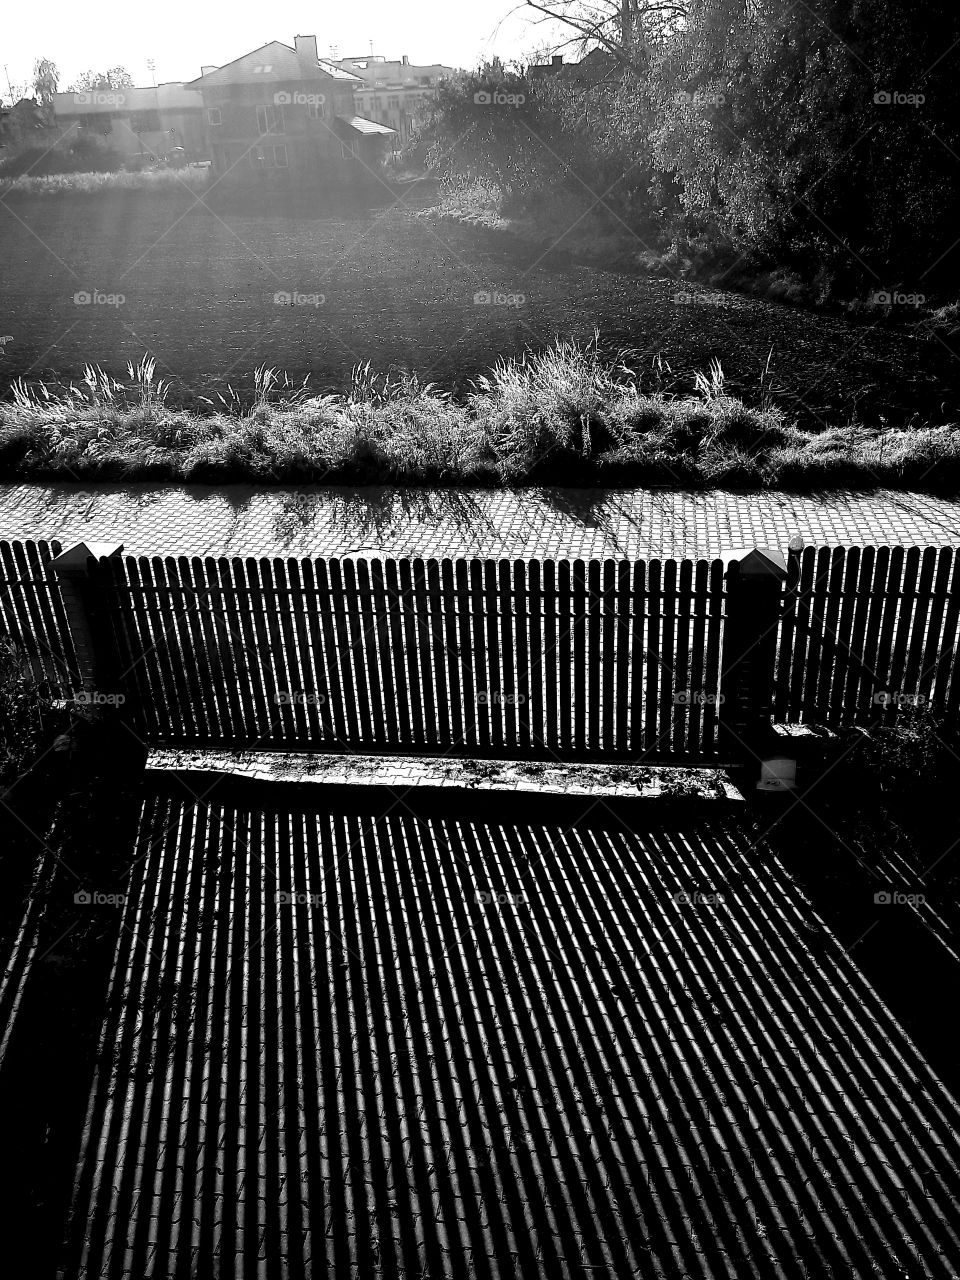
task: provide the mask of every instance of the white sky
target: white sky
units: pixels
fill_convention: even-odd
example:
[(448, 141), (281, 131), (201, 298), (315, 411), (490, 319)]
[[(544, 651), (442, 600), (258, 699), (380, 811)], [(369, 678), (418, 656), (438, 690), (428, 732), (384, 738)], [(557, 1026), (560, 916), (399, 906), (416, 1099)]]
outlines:
[(496, 54), (508, 62), (545, 48), (550, 42), (550, 29), (534, 25), (535, 11), (510, 15), (518, 0), (420, 0), (403, 6), (387, 0), (359, 0), (347, 5), (313, 7), (286, 0), (274, 0), (268, 5), (242, 0), (223, 5), (184, 0), (168, 0), (157, 6), (132, 5), (129, 0), (94, 0), (92, 6), (53, 0), (36, 7), (7, 5), (0, 32), (0, 97), (8, 100), (7, 77), (16, 87), (30, 79), (36, 57), (52, 58), (61, 72), (60, 89), (66, 88), (82, 71), (125, 65), (138, 86), (152, 83), (146, 59), (154, 58), (156, 82), (191, 79), (199, 75), (201, 64), (223, 64), (273, 39), (292, 45), (295, 34), (316, 34), (320, 56), (329, 56), (330, 45), (338, 46), (340, 57), (369, 53), (372, 38), (373, 52), (392, 59), (407, 54), (413, 63), (441, 63), (469, 68)]

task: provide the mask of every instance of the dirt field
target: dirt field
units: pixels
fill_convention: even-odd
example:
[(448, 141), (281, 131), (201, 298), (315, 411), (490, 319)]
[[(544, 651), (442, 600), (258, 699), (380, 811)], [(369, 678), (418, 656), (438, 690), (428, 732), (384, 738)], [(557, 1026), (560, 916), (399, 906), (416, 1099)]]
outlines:
[[(766, 389), (810, 424), (844, 422), (854, 411), (865, 421), (956, 421), (960, 407), (960, 376), (956, 357), (942, 343), (916, 341), (912, 336), (657, 279), (587, 268), (556, 255), (546, 258), (501, 236), (451, 224), (436, 225), (402, 208), (311, 216), (204, 208), (181, 199), (124, 196), (0, 199), (0, 389), (20, 375), (70, 380), (93, 362), (116, 374), (150, 351), (161, 375), (178, 380), (183, 398), (245, 383), (260, 362), (277, 366), (318, 388), (341, 385), (353, 365), (369, 360), (379, 370), (402, 366), (457, 390), (501, 355), (547, 344), (558, 334), (589, 340), (596, 325), (604, 341), (637, 349), (648, 364), (660, 354), (670, 365), (662, 385), (690, 391), (692, 372), (720, 358), (729, 389), (755, 403), (763, 392), (761, 374), (773, 348)], [(274, 303), (276, 292), (302, 296), (289, 306)]]

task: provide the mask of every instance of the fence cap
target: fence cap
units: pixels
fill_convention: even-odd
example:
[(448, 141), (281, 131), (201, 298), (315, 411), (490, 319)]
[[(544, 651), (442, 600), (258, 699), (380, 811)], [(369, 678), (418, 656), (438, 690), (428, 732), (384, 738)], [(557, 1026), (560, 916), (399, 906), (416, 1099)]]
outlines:
[(780, 550), (754, 547), (730, 548), (722, 558), (728, 562), (735, 560), (739, 562), (739, 571), (741, 579), (758, 580), (771, 578), (782, 579), (787, 576), (787, 563)]
[(49, 562), (49, 567), (54, 573), (86, 571), (88, 561), (91, 557), (96, 558), (118, 556), (123, 550), (123, 544), (94, 541), (79, 541), (63, 551)]

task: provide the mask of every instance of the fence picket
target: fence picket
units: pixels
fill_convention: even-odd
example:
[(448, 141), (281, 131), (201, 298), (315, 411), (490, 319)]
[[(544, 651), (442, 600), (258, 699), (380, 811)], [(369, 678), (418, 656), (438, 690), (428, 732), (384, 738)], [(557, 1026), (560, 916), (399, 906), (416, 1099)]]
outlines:
[(516, 655), (517, 736), (516, 745), (519, 751), (529, 753), (534, 745), (531, 729), (531, 706), (532, 692), (531, 669), (531, 636), (530, 593), (528, 589), (528, 579), (532, 577), (532, 566), (517, 558), (512, 564), (512, 581), (514, 600)]

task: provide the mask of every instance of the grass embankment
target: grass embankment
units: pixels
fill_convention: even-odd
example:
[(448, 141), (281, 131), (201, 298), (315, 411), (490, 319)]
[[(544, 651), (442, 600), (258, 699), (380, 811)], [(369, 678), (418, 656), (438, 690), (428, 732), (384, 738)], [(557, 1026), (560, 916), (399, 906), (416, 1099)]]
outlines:
[(560, 341), (545, 352), (499, 361), (462, 401), (409, 375), (377, 375), (359, 366), (346, 393), (317, 396), (266, 368), (258, 369), (254, 395), (245, 403), (237, 393), (205, 402), (203, 414), (166, 405), (167, 390), (147, 358), (121, 383), (92, 368), (81, 384), (60, 392), (16, 383), (11, 401), (0, 404), (0, 480), (150, 480), (185, 482), (315, 483), (501, 486), (529, 484), (806, 489), (889, 487), (951, 494), (960, 492), (960, 426), (875, 430), (854, 424), (814, 433), (792, 425), (766, 396), (756, 408), (726, 394), (720, 365), (697, 377), (694, 395), (678, 396), (643, 387), (623, 354), (605, 359), (596, 348)]

